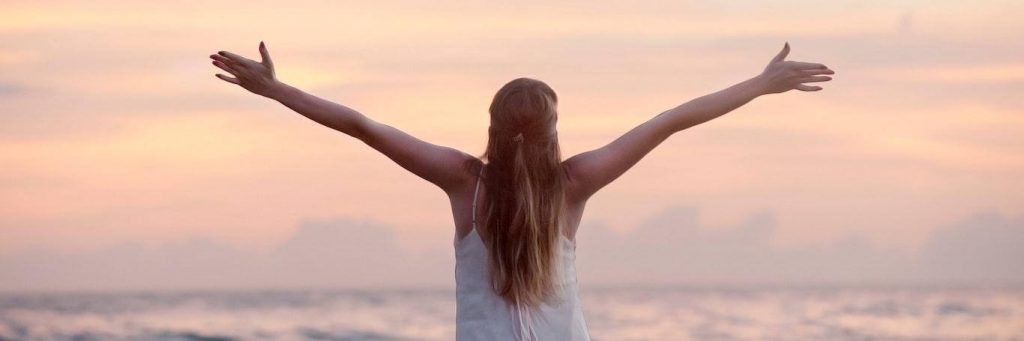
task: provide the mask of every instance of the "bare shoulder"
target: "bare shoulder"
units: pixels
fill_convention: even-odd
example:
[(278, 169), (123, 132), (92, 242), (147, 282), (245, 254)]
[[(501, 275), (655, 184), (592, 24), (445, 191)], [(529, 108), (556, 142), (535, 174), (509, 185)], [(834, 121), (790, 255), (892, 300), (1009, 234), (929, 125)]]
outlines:
[(565, 186), (564, 188), (566, 201), (565, 212), (566, 234), (569, 239), (575, 240), (586, 204), (589, 197), (586, 192), (579, 179), (574, 173), (571, 164), (563, 161), (563, 168), (566, 178)]
[(479, 175), (484, 163), (480, 159), (466, 153), (462, 153), (463, 155), (455, 169), (457, 169), (453, 175), (453, 184), (452, 188), (446, 190), (449, 196), (454, 198), (472, 194)]
[(568, 206), (581, 205), (586, 202), (589, 196), (586, 190), (585, 183), (581, 180), (581, 176), (579, 173), (579, 169), (575, 165), (574, 159), (570, 158), (562, 162), (562, 167), (565, 179), (565, 187), (564, 189)]

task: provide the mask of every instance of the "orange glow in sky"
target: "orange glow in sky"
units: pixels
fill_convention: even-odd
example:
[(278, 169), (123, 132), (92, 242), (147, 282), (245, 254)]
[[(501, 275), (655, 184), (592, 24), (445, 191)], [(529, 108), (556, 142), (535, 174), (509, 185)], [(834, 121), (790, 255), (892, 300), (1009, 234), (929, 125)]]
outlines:
[(0, 255), (24, 252), (86, 252), (128, 242), (152, 245), (205, 237), (242, 248), (264, 249), (288, 238), (302, 222), (340, 217), (377, 222), (393, 228), (399, 247), (420, 252), (449, 252), (454, 226), (445, 195), (355, 139), (318, 125), (272, 101), (218, 80), (206, 56), (221, 49), (256, 58), (258, 42), (266, 41), (282, 81), (346, 105), (421, 138), (478, 155), (485, 147), (488, 102), (502, 84), (521, 75), (545, 80), (559, 95), (559, 128), (564, 158), (600, 146), (666, 109), (756, 75), (787, 40), (793, 48), (790, 59), (824, 62), (838, 74), (820, 93), (792, 92), (764, 97), (722, 118), (677, 134), (589, 202), (580, 233), (592, 224), (628, 232), (668, 206), (695, 207), (704, 226), (731, 226), (765, 211), (774, 217), (773, 245), (824, 245), (851, 235), (885, 247), (915, 249), (937, 229), (979, 212), (1024, 215), (1024, 118), (1023, 6), (1016, 2), (806, 2), (794, 6), (742, 0), (725, 4), (660, 1), (626, 5), (615, 2), (437, 3), (402, 2), (389, 4), (301, 1), (275, 5), (238, 1), (190, 2), (164, 7), (128, 1), (70, 2), (6, 1), (0, 9), (0, 205)]

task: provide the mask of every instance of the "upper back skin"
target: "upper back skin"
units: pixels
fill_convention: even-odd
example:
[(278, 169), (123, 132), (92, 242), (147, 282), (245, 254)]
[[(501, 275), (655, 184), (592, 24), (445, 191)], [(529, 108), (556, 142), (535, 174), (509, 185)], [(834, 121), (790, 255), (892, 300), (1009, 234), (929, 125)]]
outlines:
[[(464, 179), (457, 188), (449, 192), (449, 198), (456, 229), (457, 238), (461, 240), (470, 233), (473, 227), (472, 221), (472, 207), (474, 191), (476, 190), (477, 172), (465, 171)], [(567, 226), (563, 226), (563, 234), (570, 240), (575, 241), (575, 236), (581, 220), (586, 201), (578, 198), (576, 184), (570, 176), (565, 184), (566, 195), (565, 220)], [(487, 240), (489, 236), (487, 229), (487, 219), (483, 205), (487, 197), (486, 186), (481, 182), (478, 195), (477, 232), (483, 240)], [(482, 172), (487, 173), (486, 169)]]

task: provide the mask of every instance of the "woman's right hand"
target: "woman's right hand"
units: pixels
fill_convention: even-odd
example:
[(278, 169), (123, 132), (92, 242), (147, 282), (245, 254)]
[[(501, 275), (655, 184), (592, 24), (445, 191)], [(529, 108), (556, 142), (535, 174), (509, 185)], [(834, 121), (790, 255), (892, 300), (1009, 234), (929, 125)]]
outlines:
[(220, 51), (216, 54), (210, 56), (215, 66), (229, 73), (235, 77), (231, 77), (221, 74), (216, 74), (217, 77), (227, 82), (238, 85), (253, 93), (268, 97), (272, 97), (274, 91), (281, 84), (277, 81), (273, 63), (265, 44), (261, 41), (259, 47), (259, 51), (261, 55), (261, 61), (255, 61), (227, 51)]
[(833, 77), (827, 76), (835, 73), (824, 65), (819, 63), (813, 63), (793, 61), (785, 61), (790, 49), (787, 41), (782, 50), (769, 62), (760, 77), (764, 86), (764, 94), (780, 93), (795, 89), (803, 91), (818, 91), (822, 89), (820, 86), (810, 86), (801, 83), (823, 82), (831, 80)]

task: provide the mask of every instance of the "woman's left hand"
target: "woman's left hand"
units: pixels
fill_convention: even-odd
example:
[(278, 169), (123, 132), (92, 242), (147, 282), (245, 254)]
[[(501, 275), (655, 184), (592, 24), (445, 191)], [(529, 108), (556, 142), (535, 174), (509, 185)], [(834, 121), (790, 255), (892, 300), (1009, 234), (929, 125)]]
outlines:
[(785, 60), (790, 50), (790, 48), (787, 42), (782, 49), (770, 62), (765, 68), (762, 74), (757, 77), (763, 80), (765, 94), (780, 93), (795, 89), (802, 91), (818, 91), (822, 90), (822, 86), (813, 86), (802, 83), (825, 82), (832, 80), (833, 71), (823, 64)]
[(224, 51), (220, 51), (216, 54), (210, 55), (214, 65), (229, 73), (235, 77), (231, 77), (221, 74), (216, 74), (217, 77), (227, 82), (238, 85), (253, 93), (268, 97), (279, 84), (276, 78), (273, 63), (265, 44), (261, 41), (259, 47), (259, 51), (261, 55), (261, 61), (257, 62), (230, 52)]

